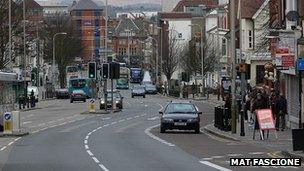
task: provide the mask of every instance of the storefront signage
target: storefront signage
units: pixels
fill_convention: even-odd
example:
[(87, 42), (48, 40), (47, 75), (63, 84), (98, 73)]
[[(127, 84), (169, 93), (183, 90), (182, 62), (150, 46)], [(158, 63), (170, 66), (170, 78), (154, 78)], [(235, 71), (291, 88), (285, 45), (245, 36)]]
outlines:
[(304, 58), (299, 58), (297, 62), (297, 66), (299, 71), (304, 71)]

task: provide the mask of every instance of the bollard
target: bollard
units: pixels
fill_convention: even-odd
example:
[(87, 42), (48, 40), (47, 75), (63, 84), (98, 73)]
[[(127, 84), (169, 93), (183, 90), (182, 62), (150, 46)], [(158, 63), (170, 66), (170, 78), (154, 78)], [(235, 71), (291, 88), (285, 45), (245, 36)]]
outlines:
[(13, 123), (13, 132), (20, 132), (20, 111), (12, 111)]
[(116, 111), (117, 108), (116, 101), (113, 101), (113, 111)]
[(13, 120), (12, 116), (13, 117), (11, 112), (6, 112), (5, 114), (4, 112), (3, 119), (3, 133), (6, 134), (12, 134), (13, 129), (13, 125), (12, 120)]

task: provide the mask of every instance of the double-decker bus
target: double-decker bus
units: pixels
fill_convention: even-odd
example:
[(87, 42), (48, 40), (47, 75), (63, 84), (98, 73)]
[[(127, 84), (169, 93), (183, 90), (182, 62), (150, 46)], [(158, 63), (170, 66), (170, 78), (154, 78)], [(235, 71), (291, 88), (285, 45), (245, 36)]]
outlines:
[(71, 79), (78, 78), (80, 77), (80, 73), (78, 67), (76, 66), (67, 66), (66, 69), (66, 83), (68, 88), (70, 83), (69, 79), (70, 80)]
[(121, 65), (120, 68), (120, 77), (117, 81), (116, 88), (119, 89), (129, 89), (129, 84), (130, 74), (130, 70), (126, 67)]
[(142, 79), (142, 74), (143, 76), (142, 71), (142, 69), (140, 68), (131, 68), (130, 71), (130, 78), (131, 76), (130, 81), (132, 83), (141, 83)]
[(91, 79), (85, 78), (73, 78), (69, 80), (69, 84), (68, 89), (69, 93), (71, 93), (75, 90), (83, 90), (86, 94), (87, 97), (90, 98), (93, 96), (93, 90), (92, 85), (93, 87), (92, 81)]

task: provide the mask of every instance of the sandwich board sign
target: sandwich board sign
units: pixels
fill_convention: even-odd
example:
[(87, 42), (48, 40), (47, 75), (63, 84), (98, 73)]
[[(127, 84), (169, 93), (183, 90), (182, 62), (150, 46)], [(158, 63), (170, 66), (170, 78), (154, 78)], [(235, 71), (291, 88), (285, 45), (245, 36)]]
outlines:
[[(267, 134), (269, 134), (269, 130), (274, 130), (275, 132), (276, 139), (278, 138), (277, 135), (275, 124), (274, 118), (273, 117), (272, 110), (270, 109), (263, 109), (259, 110), (256, 110), (256, 114), (257, 118), (256, 122), (258, 122), (259, 126), (260, 133), (262, 138), (262, 140), (264, 140), (263, 131), (267, 130)], [(255, 132), (254, 133), (255, 135)]]

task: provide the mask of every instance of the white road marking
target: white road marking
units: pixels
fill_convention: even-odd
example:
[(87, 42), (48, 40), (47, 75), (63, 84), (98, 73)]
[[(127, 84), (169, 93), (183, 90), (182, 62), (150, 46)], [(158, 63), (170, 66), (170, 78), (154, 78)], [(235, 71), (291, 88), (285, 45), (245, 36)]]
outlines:
[(28, 122), (22, 122), (22, 124), (25, 124), (23, 125), (28, 124), (33, 123), (30, 121), (26, 121)]
[(206, 161), (207, 160), (213, 160), (213, 158), (202, 158), (202, 160)]
[(145, 105), (143, 106), (148, 107), (148, 105)]
[(105, 127), (110, 126), (108, 125), (110, 124), (106, 124), (106, 125), (103, 126)]
[(233, 157), (242, 156), (242, 154), (229, 154), (226, 156)]
[(247, 154), (254, 155), (261, 155), (266, 153), (264, 152), (251, 152)]
[(87, 150), (87, 153), (91, 156), (93, 156), (93, 153), (89, 150)]
[(219, 166), (208, 161), (198, 161), (203, 164), (211, 167), (222, 171), (232, 171), (232, 170)]
[(99, 168), (100, 166), (102, 170), (103, 169), (105, 171), (109, 171), (103, 164), (99, 164)]
[(155, 128), (159, 126), (159, 124), (148, 128), (144, 131), (146, 135), (147, 135), (153, 139), (158, 141), (162, 143), (171, 147), (175, 146), (175, 145), (164, 140), (154, 135), (150, 132), (153, 128)]
[(212, 156), (212, 158), (216, 159), (223, 158), (225, 156)]
[(86, 138), (84, 141), (84, 144), (88, 144), (88, 140)]
[(89, 136), (88, 134), (85, 138), (87, 141), (89, 137)]
[(157, 117), (148, 118), (147, 120), (151, 121), (159, 119), (158, 115)]
[(85, 149), (89, 149), (89, 146), (87, 145), (85, 145)]
[(112, 122), (111, 125), (117, 124), (117, 122)]
[(46, 125), (46, 123), (42, 123), (37, 126), (42, 126)]
[(39, 131), (40, 130), (36, 130), (31, 133), (38, 133)]
[(14, 142), (10, 142), (9, 144), (8, 142), (8, 146), (12, 145)]
[(92, 159), (97, 163), (101, 163), (99, 161), (96, 157), (92, 157)]
[(108, 120), (112, 118), (110, 117), (105, 117), (107, 118), (102, 118), (102, 120)]
[(0, 150), (2, 151), (6, 149), (8, 147), (6, 146), (2, 147)]

